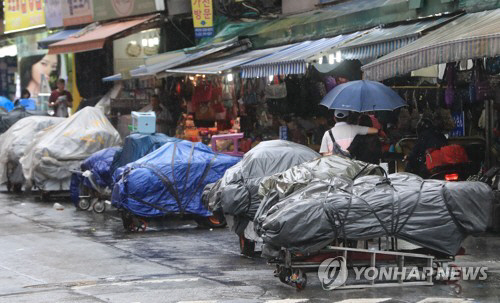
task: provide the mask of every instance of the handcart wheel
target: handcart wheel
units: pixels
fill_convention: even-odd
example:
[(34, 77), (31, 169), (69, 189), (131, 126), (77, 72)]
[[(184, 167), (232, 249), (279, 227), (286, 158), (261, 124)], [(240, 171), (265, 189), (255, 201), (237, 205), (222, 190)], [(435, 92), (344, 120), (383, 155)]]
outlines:
[(305, 288), (307, 284), (307, 277), (306, 273), (301, 270), (295, 270), (293, 274), (292, 273), (291, 281), (292, 285), (296, 287), (299, 290), (305, 289)]
[(78, 208), (81, 210), (88, 210), (91, 204), (90, 203), (89, 199), (87, 198), (80, 198), (78, 202)]
[(12, 188), (13, 192), (16, 193), (21, 193), (22, 191), (22, 184), (18, 183), (17, 183), (13, 185)]
[(286, 269), (283, 267), (278, 266), (277, 269), (277, 275), (280, 281), (285, 284), (288, 284), (288, 279), (291, 275), (291, 273), (290, 269)]
[(123, 226), (125, 230), (130, 231), (131, 231), (131, 227), (133, 223), (132, 220), (132, 215), (128, 212), (124, 211), (123, 210), (121, 214)]
[(255, 249), (255, 242), (248, 239), (243, 235), (240, 235), (239, 237), (240, 251), (241, 254), (247, 256), (251, 257), (254, 255)]
[(227, 224), (225, 219), (223, 215), (219, 215), (215, 214), (214, 215), (207, 217), (197, 217), (194, 219), (197, 223), (199, 225), (202, 227), (215, 228), (222, 228), (226, 226)]
[(41, 200), (44, 202), (50, 202), (50, 192), (48, 192), (42, 191), (41, 194)]
[(100, 200), (99, 200), (95, 202), (92, 207), (95, 212), (98, 213), (103, 213), (105, 211), (106, 207), (105, 202)]
[(137, 222), (134, 222), (134, 226), (135, 230), (133, 231), (140, 231), (144, 232), (147, 228), (148, 224), (146, 220), (141, 218), (136, 218), (137, 220)]

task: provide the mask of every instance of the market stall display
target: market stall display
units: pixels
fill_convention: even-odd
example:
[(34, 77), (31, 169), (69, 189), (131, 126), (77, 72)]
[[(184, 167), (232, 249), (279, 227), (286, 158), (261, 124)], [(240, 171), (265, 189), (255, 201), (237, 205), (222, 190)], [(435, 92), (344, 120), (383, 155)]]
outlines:
[(39, 189), (44, 196), (53, 191), (65, 191), (69, 190), (71, 174), (73, 170), (78, 170), (82, 161), (94, 153), (105, 148), (119, 145), (121, 141), (118, 133), (99, 109), (91, 107), (86, 107), (61, 123), (43, 132), (27, 147), (25, 155), (20, 160), (27, 184)]
[(239, 162), (241, 158), (215, 153), (205, 144), (186, 141), (167, 143), (155, 151), (136, 161), (125, 166), (123, 172), (115, 178), (115, 183), (112, 195), (112, 204), (122, 211), (122, 217), (125, 229), (136, 230), (145, 229), (149, 218), (163, 217), (170, 215), (193, 216), (196, 221), (205, 225), (220, 226), (222, 222), (211, 221), (212, 213), (201, 202), (201, 194), (206, 185), (218, 181), (224, 174), (226, 170)]
[(223, 178), (215, 184), (207, 188), (204, 195), (204, 201), (210, 210), (217, 212), (221, 210), (228, 219), (228, 223), (233, 223), (232, 230), (240, 236), (244, 235), (246, 229), (253, 230), (251, 223), (253, 220), (261, 201), (258, 192), (259, 188), (259, 184), (272, 175), (282, 172), (296, 165), (318, 158), (320, 155), (307, 147), (302, 145), (287, 141), (281, 140), (263, 141), (244, 155), (241, 162), (226, 171)]
[(25, 180), (22, 172), (22, 168), (19, 162), (20, 158), (25, 154), (26, 147), (32, 142), (39, 132), (51, 126), (55, 125), (64, 121), (64, 118), (41, 116), (29, 116), (18, 121), (13, 125), (4, 133), (0, 137), (0, 184), (7, 183), (8, 190), (20, 191), (21, 190)]

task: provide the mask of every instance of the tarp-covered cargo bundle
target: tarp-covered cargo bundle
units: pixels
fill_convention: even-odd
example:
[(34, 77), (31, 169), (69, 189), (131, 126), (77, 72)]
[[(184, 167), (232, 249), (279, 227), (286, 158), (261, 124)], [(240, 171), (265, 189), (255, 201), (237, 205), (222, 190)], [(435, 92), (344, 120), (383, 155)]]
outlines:
[(167, 143), (181, 141), (180, 139), (166, 136), (166, 135), (158, 133), (154, 134), (142, 134), (137, 133), (129, 135), (125, 138), (122, 150), (116, 154), (116, 155), (111, 166), (112, 175), (122, 173), (118, 169), (141, 158), (150, 153), (156, 150)]
[(378, 176), (365, 176), (352, 181), (342, 177), (337, 177), (330, 180), (316, 180), (306, 187), (285, 198), (271, 208), (265, 215), (259, 234), (264, 240), (263, 254), (269, 257), (276, 257), (280, 248), (286, 248), (293, 252), (313, 253), (329, 244), (335, 239), (364, 240), (388, 236), (404, 240), (422, 247), (448, 255), (456, 255), (460, 248), (462, 242), (467, 236), (485, 232), (487, 225), (493, 200), (493, 193), (489, 185), (479, 182), (448, 182), (436, 180), (424, 180), (415, 175), (404, 173), (390, 175), (388, 179)]
[(259, 218), (280, 200), (310, 184), (314, 180), (326, 180), (335, 177), (344, 177), (351, 180), (368, 175), (384, 175), (385, 173), (380, 166), (346, 158), (341, 156), (331, 155), (333, 156), (322, 157), (312, 161), (295, 166), (283, 172), (274, 175), (260, 183), (259, 194), (263, 199), (255, 217), (255, 223), (260, 222)]
[(110, 195), (113, 181), (111, 166), (116, 154), (123, 149), (120, 147), (110, 147), (97, 152), (93, 154), (81, 163), (80, 168), (83, 173), (73, 173), (71, 178), (70, 191), (71, 199), (74, 204), (77, 205), (80, 197), (80, 184), (90, 189), (92, 189), (104, 194), (103, 191), (108, 189)]
[(25, 155), (20, 159), (23, 169), (23, 173), (28, 183), (44, 191), (48, 191), (69, 190), (71, 174), (71, 170), (79, 170), (81, 161), (87, 158), (94, 153), (105, 148), (119, 145), (121, 141), (119, 134), (100, 110), (92, 107), (86, 107), (61, 123), (45, 131), (39, 133), (31, 145), (27, 147)]
[(19, 163), (20, 158), (24, 156), (27, 146), (31, 144), (37, 133), (51, 126), (64, 121), (64, 118), (44, 116), (30, 116), (20, 120), (15, 123), (4, 133), (0, 137), (0, 185), (8, 182), (14, 185), (22, 185), (24, 183), (24, 179), (21, 166)]
[(201, 204), (201, 194), (205, 186), (210, 183), (214, 183), (222, 177), (227, 169), (239, 162), (241, 158), (215, 153), (207, 146), (201, 143), (195, 143), (187, 141), (182, 141), (165, 144), (157, 150), (138, 160), (125, 166), (123, 173), (116, 178), (112, 196), (112, 204), (119, 209), (124, 209), (137, 216), (144, 217), (157, 217), (169, 214), (189, 214), (207, 217), (213, 215)]
[[(125, 138), (123, 148), (119, 147), (115, 147), (96, 152), (91, 156), (82, 162), (81, 168), (84, 174), (73, 174), (71, 184), (71, 197), (76, 206), (80, 195), (80, 183), (87, 188), (98, 192), (100, 196), (108, 199), (111, 195), (111, 191), (113, 187), (113, 177), (115, 174), (119, 175), (123, 170), (125, 165), (135, 161), (154, 151), (166, 143), (171, 142), (178, 142), (180, 139), (169, 137), (163, 134), (142, 134), (137, 133), (129, 135)], [(84, 173), (87, 171), (91, 173)]]
[(212, 211), (222, 211), (226, 215), (234, 216), (234, 223), (233, 230), (238, 234), (242, 234), (249, 222), (253, 220), (261, 201), (258, 192), (260, 183), (267, 178), (273, 175), (287, 170), (292, 167), (312, 160), (321, 156), (308, 147), (288, 141), (281, 140), (263, 141), (244, 155), (242, 161), (227, 171), (222, 179), (214, 185), (207, 189), (204, 195), (204, 201)]
[(2, 115), (0, 115), (0, 134), (5, 132), (13, 125), (18, 121), (26, 117), (35, 116), (47, 116), (49, 115), (45, 112), (39, 111), (29, 111), (27, 110), (23, 107), (16, 107), (16, 108), (9, 112), (9, 113)]

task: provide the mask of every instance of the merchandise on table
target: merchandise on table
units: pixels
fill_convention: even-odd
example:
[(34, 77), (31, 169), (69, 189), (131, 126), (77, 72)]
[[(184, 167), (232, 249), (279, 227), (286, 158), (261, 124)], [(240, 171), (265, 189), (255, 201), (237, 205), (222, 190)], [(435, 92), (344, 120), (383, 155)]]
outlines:
[(319, 154), (305, 146), (287, 141), (276, 140), (262, 142), (245, 154), (241, 162), (228, 170), (220, 181), (205, 191), (204, 201), (211, 211), (223, 211), (225, 215), (230, 215), (235, 217), (235, 225), (233, 229), (237, 234), (241, 235), (249, 223), (253, 220), (260, 203), (260, 198), (258, 194), (259, 184), (271, 175), (282, 172), (292, 167), (300, 164), (320, 157)]
[(22, 168), (19, 163), (20, 158), (25, 154), (26, 147), (31, 144), (37, 133), (51, 126), (63, 122), (64, 118), (44, 116), (29, 116), (18, 121), (13, 125), (4, 133), (0, 137), (0, 184), (8, 182), (12, 185), (21, 186), (24, 182)]
[(221, 178), (226, 170), (239, 162), (241, 158), (215, 153), (207, 146), (201, 143), (195, 143), (187, 141), (176, 142), (168, 143), (157, 150), (136, 161), (125, 166), (123, 171), (115, 180), (115, 184), (112, 195), (112, 202), (115, 207), (122, 209), (140, 217), (157, 217), (172, 214), (189, 214), (207, 218), (213, 214), (201, 204), (201, 194), (205, 185), (215, 182)]
[(365, 240), (388, 236), (404, 240), (419, 246), (452, 256), (457, 254), (464, 239), (469, 235), (477, 234), (485, 231), (489, 220), (493, 199), (493, 192), (487, 184), (479, 182), (447, 182), (436, 180), (424, 180), (416, 175), (402, 173), (390, 175), (388, 179), (378, 176), (364, 176), (353, 181), (339, 176), (330, 180), (317, 180), (301, 190), (292, 194), (269, 209), (262, 221), (261, 235), (264, 241), (263, 255), (276, 257), (281, 247), (293, 252), (305, 254), (316, 252), (337, 239), (358, 240)]
[(67, 119), (61, 123), (39, 134), (35, 140), (27, 147), (25, 155), (20, 160), (23, 167), (23, 173), (28, 183), (44, 191), (52, 191), (69, 190), (71, 174), (71, 170), (79, 170), (81, 161), (87, 158), (94, 153), (105, 148), (120, 145), (121, 141), (120, 137), (118, 133), (100, 110), (92, 107), (86, 107)]

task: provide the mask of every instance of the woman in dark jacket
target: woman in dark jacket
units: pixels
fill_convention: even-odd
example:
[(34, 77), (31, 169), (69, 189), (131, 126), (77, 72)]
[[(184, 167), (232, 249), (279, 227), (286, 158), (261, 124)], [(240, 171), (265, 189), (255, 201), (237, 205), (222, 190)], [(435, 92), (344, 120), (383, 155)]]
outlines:
[(409, 172), (414, 173), (422, 177), (428, 177), (429, 173), (426, 167), (426, 151), (431, 148), (440, 148), (448, 144), (445, 136), (437, 130), (430, 119), (426, 118), (421, 118), (417, 125), (417, 140), (411, 152), (406, 158), (407, 162), (406, 171)]
[[(377, 134), (370, 135), (357, 135), (352, 142), (348, 149), (349, 152), (353, 159), (354, 159), (369, 163), (378, 164), (380, 163), (382, 152), (382, 148), (380, 140)], [(372, 120), (369, 115), (361, 115), (358, 121), (358, 125), (363, 126), (370, 127), (374, 127)]]

